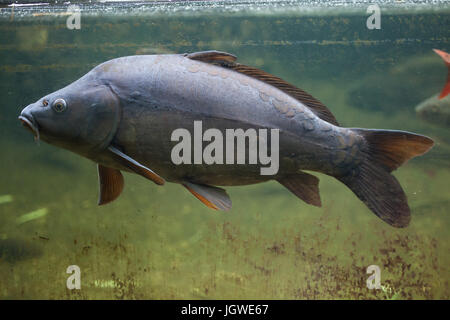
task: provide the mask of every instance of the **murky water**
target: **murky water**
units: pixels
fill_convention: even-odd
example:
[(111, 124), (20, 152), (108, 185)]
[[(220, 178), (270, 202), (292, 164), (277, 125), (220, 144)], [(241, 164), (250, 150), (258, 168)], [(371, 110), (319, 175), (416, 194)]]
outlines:
[[(0, 149), (0, 298), (88, 298), (162, 299), (183, 298), (258, 298), (315, 299), (319, 298), (448, 299), (449, 295), (450, 130), (420, 121), (414, 111), (415, 105), (442, 90), (447, 72), (444, 63), (431, 49), (450, 50), (450, 4), (433, 1), (413, 4), (402, 2), (381, 2), (381, 30), (369, 30), (366, 26), (368, 2), (349, 3), (338, 1), (311, 4), (296, 1), (234, 2), (201, 2), (192, 3), (102, 4), (81, 5), (81, 29), (69, 30), (66, 25), (68, 5), (3, 6), (0, 13)], [(125, 174), (126, 188), (118, 200), (106, 206), (97, 207), (98, 182), (95, 164), (74, 154), (43, 143), (37, 145), (16, 119), (22, 108), (41, 97), (74, 81), (98, 64), (109, 59), (126, 55), (194, 52), (212, 49), (234, 53), (242, 63), (261, 68), (302, 88), (325, 103), (343, 126), (407, 130), (428, 135), (437, 141), (435, 147), (425, 156), (412, 160), (395, 172), (408, 197), (413, 220), (407, 229), (394, 229), (377, 218), (343, 185), (330, 177), (319, 174), (323, 207), (318, 209), (302, 202), (276, 182), (227, 189), (233, 201), (233, 209), (226, 213), (209, 210), (179, 185), (169, 184), (159, 187), (136, 175)], [(368, 290), (366, 268), (374, 264), (380, 266), (382, 290)], [(81, 270), (81, 290), (67, 290), (68, 265), (78, 265)]]

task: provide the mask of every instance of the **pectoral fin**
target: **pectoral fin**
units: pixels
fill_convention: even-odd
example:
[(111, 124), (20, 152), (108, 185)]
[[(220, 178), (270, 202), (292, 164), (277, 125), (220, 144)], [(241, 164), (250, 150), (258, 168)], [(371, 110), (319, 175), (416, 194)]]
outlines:
[(111, 146), (107, 148), (112, 154), (114, 159), (124, 166), (128, 168), (134, 172), (150, 180), (159, 185), (163, 185), (165, 182), (165, 180), (157, 174), (150, 169), (144, 166), (130, 157), (123, 153), (115, 147)]
[(103, 205), (113, 201), (118, 198), (122, 191), (124, 186), (124, 180), (122, 175), (120, 171), (116, 169), (109, 168), (98, 164), (99, 188), (100, 188), (99, 193), (98, 205)]
[(232, 204), (231, 200), (225, 190), (217, 187), (206, 185), (201, 185), (188, 182), (184, 182), (183, 185), (185, 187), (197, 198), (207, 206), (213, 209), (227, 211), (231, 208)]
[(321, 202), (318, 185), (319, 179), (312, 175), (303, 172), (299, 172), (299, 173), (281, 178), (277, 180), (277, 181), (284, 186), (299, 198), (309, 204), (319, 207), (321, 207)]

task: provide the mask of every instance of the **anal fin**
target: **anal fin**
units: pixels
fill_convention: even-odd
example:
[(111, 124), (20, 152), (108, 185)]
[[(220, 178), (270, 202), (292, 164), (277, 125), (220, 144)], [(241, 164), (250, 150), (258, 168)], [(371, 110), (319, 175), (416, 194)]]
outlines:
[(224, 189), (212, 186), (206, 185), (201, 185), (188, 182), (183, 182), (183, 186), (187, 188), (193, 195), (208, 207), (216, 210), (220, 210), (227, 211), (231, 208), (232, 204), (231, 200), (228, 195)]
[(124, 180), (122, 175), (120, 171), (116, 169), (109, 168), (98, 164), (99, 188), (99, 194), (98, 205), (103, 205), (113, 201), (118, 198), (122, 191), (124, 186)]
[(312, 175), (303, 172), (299, 172), (298, 174), (286, 176), (276, 180), (299, 198), (309, 204), (319, 207), (321, 207), (321, 201), (320, 197), (318, 183), (319, 185), (319, 179)]

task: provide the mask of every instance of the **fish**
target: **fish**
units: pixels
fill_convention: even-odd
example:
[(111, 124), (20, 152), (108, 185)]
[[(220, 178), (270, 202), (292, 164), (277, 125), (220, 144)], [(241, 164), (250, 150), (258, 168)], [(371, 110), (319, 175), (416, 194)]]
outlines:
[[(43, 141), (90, 159), (97, 164), (99, 183), (99, 205), (107, 204), (118, 198), (124, 187), (123, 172), (134, 173), (159, 185), (169, 182), (181, 185), (209, 208), (224, 211), (231, 210), (232, 202), (224, 187), (247, 185), (275, 180), (307, 204), (320, 207), (319, 180), (313, 173), (320, 172), (335, 178), (348, 187), (377, 216), (393, 227), (402, 228), (409, 224), (411, 216), (406, 196), (398, 180), (390, 173), (410, 159), (425, 153), (435, 144), (431, 138), (406, 131), (353, 128), (342, 127), (328, 108), (313, 96), (281, 79), (262, 70), (239, 63), (233, 54), (212, 50), (199, 52), (176, 54), (125, 56), (107, 61), (97, 66), (77, 80), (63, 88), (47, 95), (24, 108), (19, 117), (23, 125)], [(279, 170), (273, 175), (262, 175), (257, 164), (174, 164), (170, 154), (177, 143), (171, 140), (172, 133), (181, 127), (193, 133), (195, 121), (202, 121), (203, 128), (212, 128), (224, 132), (229, 129), (264, 129), (279, 130)]]
[(441, 57), (446, 65), (448, 69), (447, 78), (444, 88), (442, 90), (440, 96), (439, 94), (439, 99), (442, 99), (446, 97), (450, 92), (450, 54), (447, 53), (441, 50), (435, 49), (432, 50)]
[(437, 94), (423, 101), (416, 106), (415, 111), (419, 118), (431, 124), (439, 126), (445, 128), (450, 128), (450, 96), (440, 99), (438, 94)]

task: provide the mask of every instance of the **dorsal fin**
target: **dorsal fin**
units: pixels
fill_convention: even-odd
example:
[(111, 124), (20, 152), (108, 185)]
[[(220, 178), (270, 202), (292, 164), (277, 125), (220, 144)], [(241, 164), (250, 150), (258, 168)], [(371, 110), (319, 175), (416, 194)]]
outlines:
[(275, 87), (301, 102), (313, 111), (321, 119), (339, 127), (339, 125), (336, 119), (329, 109), (319, 101), (306, 92), (292, 85), (285, 81), (262, 70), (234, 62), (238, 59), (233, 55), (228, 53), (216, 51), (205, 51), (203, 52), (199, 52), (188, 54), (185, 56), (191, 59), (224, 67), (246, 75), (264, 82)]
[(273, 86), (279, 89), (305, 105), (312, 111), (321, 119), (330, 123), (334, 125), (339, 126), (339, 124), (334, 116), (328, 108), (308, 93), (290, 84), (282, 79), (265, 72), (259, 69), (236, 63), (229, 68), (241, 73), (257, 79)]
[(237, 57), (231, 54), (223, 52), (212, 50), (211, 51), (195, 52), (196, 53), (185, 54), (186, 57), (193, 60), (198, 60), (203, 62), (215, 64), (220, 63), (232, 63), (236, 61)]

